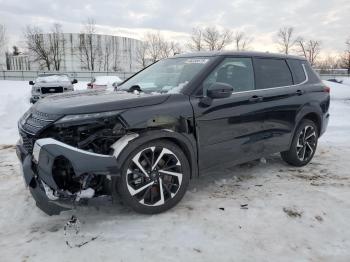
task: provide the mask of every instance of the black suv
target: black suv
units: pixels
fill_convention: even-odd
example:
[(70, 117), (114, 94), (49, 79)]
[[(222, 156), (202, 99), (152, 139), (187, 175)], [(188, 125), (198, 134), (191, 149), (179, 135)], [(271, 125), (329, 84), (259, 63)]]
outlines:
[(254, 160), (272, 153), (281, 152), (282, 159), (294, 166), (304, 166), (313, 158), (319, 136), (324, 133), (329, 119), (330, 90), (324, 85), (305, 59), (299, 57), (251, 52), (212, 52), (181, 55), (160, 61), (139, 72), (120, 85), (116, 91), (91, 91), (75, 92), (47, 97), (33, 106), (19, 121), (20, 140), (17, 146), (17, 153), (22, 163), (24, 178), (39, 208), (48, 214), (57, 214), (79, 203), (87, 203), (87, 199), (108, 195), (118, 198), (136, 211), (143, 213), (159, 213), (176, 205), (185, 194), (190, 179), (196, 177), (205, 170)]

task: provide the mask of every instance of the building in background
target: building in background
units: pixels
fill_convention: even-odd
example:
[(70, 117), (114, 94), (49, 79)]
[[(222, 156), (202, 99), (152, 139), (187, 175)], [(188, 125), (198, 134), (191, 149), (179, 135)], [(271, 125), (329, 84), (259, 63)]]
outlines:
[(5, 70), (7, 69), (6, 62), (6, 56), (5, 51), (0, 50), (0, 70)]
[[(90, 35), (77, 33), (64, 33), (60, 36), (58, 52), (61, 59), (59, 69), (59, 71), (93, 71), (97, 72), (102, 71), (131, 72), (135, 72), (140, 69), (136, 58), (137, 50), (142, 42), (138, 40), (130, 38), (117, 36), (94, 34)], [(46, 65), (36, 59), (35, 53), (29, 51), (28, 56), (29, 54), (30, 70), (47, 70)], [(42, 37), (44, 43), (50, 43), (55, 36), (52, 34), (43, 34)]]
[(30, 70), (29, 56), (25, 54), (21, 54), (17, 55), (6, 53), (5, 58), (6, 56), (6, 69), (9, 70), (22, 71), (26, 71)]

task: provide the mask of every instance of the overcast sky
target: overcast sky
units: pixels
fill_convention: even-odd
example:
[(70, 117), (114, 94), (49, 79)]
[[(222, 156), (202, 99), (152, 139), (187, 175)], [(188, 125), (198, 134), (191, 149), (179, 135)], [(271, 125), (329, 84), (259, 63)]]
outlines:
[(90, 17), (95, 18), (99, 33), (115, 34), (140, 38), (148, 30), (159, 30), (170, 39), (185, 42), (194, 26), (217, 26), (234, 30), (242, 30), (254, 38), (252, 49), (262, 51), (276, 51), (276, 33), (279, 28), (285, 26), (293, 26), (297, 35), (322, 41), (323, 53), (343, 51), (345, 39), (350, 37), (350, 0), (230, 0), (211, 0), (207, 1), (191, 0), (138, 0), (102, 0), (98, 1), (92, 0), (0, 0), (0, 23), (6, 25), (12, 43), (21, 40), (23, 29), (27, 24), (34, 24), (42, 27), (47, 30), (51, 23), (58, 22), (62, 24), (65, 32), (79, 32), (81, 28), (81, 22)]

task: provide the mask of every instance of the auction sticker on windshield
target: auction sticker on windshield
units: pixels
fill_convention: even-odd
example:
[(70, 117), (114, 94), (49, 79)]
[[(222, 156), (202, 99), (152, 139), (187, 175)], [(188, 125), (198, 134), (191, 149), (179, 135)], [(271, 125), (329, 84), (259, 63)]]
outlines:
[(210, 60), (208, 59), (189, 59), (184, 62), (187, 64), (205, 64)]

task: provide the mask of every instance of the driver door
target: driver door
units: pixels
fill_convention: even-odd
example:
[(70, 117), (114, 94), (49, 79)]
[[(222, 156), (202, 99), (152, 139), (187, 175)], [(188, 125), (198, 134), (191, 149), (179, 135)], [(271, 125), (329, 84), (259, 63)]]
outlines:
[[(197, 97), (192, 97), (191, 101), (194, 111), (197, 136), (199, 157), (199, 165), (201, 169), (205, 169), (224, 164), (229, 163), (233, 164), (255, 159), (262, 155), (263, 149), (262, 135), (264, 116), (264, 108), (258, 94), (255, 93), (255, 83), (252, 59), (244, 57), (226, 58), (215, 68), (203, 82), (201, 86), (202, 94)], [(230, 84), (233, 88), (233, 93), (229, 98), (215, 99), (211, 99), (206, 97), (207, 90), (211, 88), (215, 82), (219, 82)], [(200, 102), (204, 99), (211, 102), (205, 105)]]

